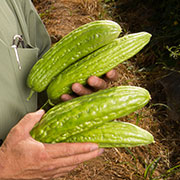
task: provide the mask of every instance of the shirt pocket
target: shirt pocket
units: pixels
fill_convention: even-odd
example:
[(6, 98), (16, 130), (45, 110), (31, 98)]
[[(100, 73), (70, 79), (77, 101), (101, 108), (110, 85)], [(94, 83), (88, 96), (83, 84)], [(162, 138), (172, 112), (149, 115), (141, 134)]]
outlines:
[(6, 44), (0, 39), (0, 63), (1, 61), (0, 70), (0, 125), (0, 139), (4, 139), (10, 130), (26, 113), (35, 111), (37, 108), (37, 96), (36, 92), (29, 101), (26, 100), (29, 95), (30, 91), (26, 84), (26, 80), (29, 72), (38, 59), (38, 48), (33, 47), (28, 45), (28, 48), (18, 48), (17, 50), (19, 58), (22, 68), (23, 69), (19, 70), (16, 55), (14, 49)]
[[(12, 47), (9, 48), (10, 57), (14, 72), (16, 80), (17, 85), (21, 96), (21, 98), (26, 109), (26, 112), (30, 112), (36, 109), (33, 107), (37, 107), (37, 98), (36, 94), (32, 97), (30, 101), (28, 101), (26, 100), (30, 93), (30, 88), (28, 88), (26, 83), (28, 74), (35, 63), (37, 62), (38, 58), (38, 48), (32, 47), (31, 45), (27, 45), (28, 48), (17, 48), (17, 51)], [(20, 70), (19, 65), (21, 66), (21, 68)], [(20, 64), (17, 63), (19, 62)], [(18, 55), (18, 59), (17, 57)]]

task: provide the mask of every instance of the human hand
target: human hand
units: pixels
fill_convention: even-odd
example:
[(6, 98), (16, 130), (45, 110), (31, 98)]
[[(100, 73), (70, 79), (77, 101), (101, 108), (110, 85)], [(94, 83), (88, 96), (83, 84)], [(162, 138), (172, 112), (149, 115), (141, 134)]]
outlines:
[[(90, 76), (87, 81), (88, 85), (92, 88), (87, 88), (81, 84), (79, 83), (74, 83), (72, 86), (72, 91), (78, 95), (80, 96), (90, 94), (94, 91), (92, 89), (96, 90), (105, 89), (107, 88), (107, 82), (103, 79), (96, 76)], [(117, 71), (113, 69), (113, 70), (110, 71), (106, 73), (106, 78), (110, 80), (117, 80), (118, 76)], [(75, 97), (73, 96), (68, 94), (64, 94), (61, 96), (61, 100), (64, 101), (66, 101), (71, 99)]]
[(13, 127), (3, 144), (0, 148), (0, 180), (12, 180), (24, 180), (28, 179), (35, 180), (40, 180), (44, 179), (51, 180), (58, 177), (66, 175), (70, 171), (74, 169), (78, 164), (96, 157), (103, 153), (103, 149), (98, 149), (98, 144), (88, 143), (68, 143), (46, 144), (42, 143), (35, 140), (31, 137), (29, 133), (36, 123), (40, 120), (44, 113), (43, 109), (33, 113), (28, 114), (14, 127)]

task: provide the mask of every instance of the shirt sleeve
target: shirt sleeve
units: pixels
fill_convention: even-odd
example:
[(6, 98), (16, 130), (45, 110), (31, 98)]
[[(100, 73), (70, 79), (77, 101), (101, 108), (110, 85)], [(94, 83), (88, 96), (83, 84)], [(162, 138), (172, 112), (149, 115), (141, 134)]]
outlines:
[(49, 49), (51, 45), (51, 41), (47, 31), (35, 8), (32, 3), (31, 0), (23, 0), (24, 4), (24, 11), (27, 25), (29, 33), (30, 41), (31, 45), (38, 48), (39, 50), (38, 57), (41, 58), (44, 53)]

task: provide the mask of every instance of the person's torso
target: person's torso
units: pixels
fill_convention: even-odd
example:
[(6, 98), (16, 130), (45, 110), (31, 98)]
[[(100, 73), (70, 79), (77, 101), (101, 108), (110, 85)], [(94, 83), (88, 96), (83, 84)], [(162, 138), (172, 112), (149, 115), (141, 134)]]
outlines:
[[(4, 139), (9, 131), (26, 113), (31, 112), (36, 110), (37, 106), (37, 94), (33, 95), (30, 101), (26, 100), (31, 90), (27, 87), (26, 82), (27, 75), (34, 64), (38, 59), (38, 53), (39, 49), (35, 45), (35, 38), (36, 34), (32, 32), (36, 30), (36, 23), (32, 21), (35, 20), (35, 17), (31, 17), (31, 11), (27, 16), (25, 11), (27, 11), (27, 6), (25, 6), (25, 0), (1, 0), (0, 3), (0, 139)], [(15, 35), (21, 35), (24, 41), (25, 47), (19, 46), (16, 53), (16, 48), (12, 47), (13, 43), (13, 39)]]

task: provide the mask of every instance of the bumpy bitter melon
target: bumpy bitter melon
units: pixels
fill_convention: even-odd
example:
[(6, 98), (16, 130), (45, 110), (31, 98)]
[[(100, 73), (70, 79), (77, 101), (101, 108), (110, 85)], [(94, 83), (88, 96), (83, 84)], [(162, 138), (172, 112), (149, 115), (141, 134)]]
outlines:
[(115, 121), (113, 122), (108, 122), (104, 124), (103, 125), (92, 129), (88, 131), (85, 131), (79, 134), (77, 134), (68, 138), (69, 139), (64, 140), (64, 142), (90, 142), (99, 144), (99, 147), (131, 147), (147, 145), (154, 142), (154, 138), (152, 134), (145, 130), (133, 124), (127, 122)]
[(149, 41), (152, 35), (146, 32), (139, 32), (141, 33), (137, 33), (126, 35), (120, 38), (116, 39), (112, 42), (99, 49), (93, 53), (82, 59), (74, 64), (73, 64), (66, 69), (57, 76), (50, 84), (47, 89), (48, 98), (53, 102), (55, 103), (59, 101), (61, 95), (65, 93), (71, 93), (71, 87), (73, 83), (77, 82), (82, 84), (86, 84), (86, 80), (92, 75), (100, 76), (104, 74), (124, 61), (130, 58), (139, 52)]
[(150, 100), (150, 96), (149, 92), (145, 89), (140, 87), (130, 86), (120, 86), (118, 87), (114, 87), (107, 89), (98, 91), (98, 92), (73, 99), (69, 101), (61, 103), (56, 105), (47, 112), (39, 123), (32, 129), (31, 133), (32, 137), (39, 141), (49, 143), (61, 142), (69, 137), (79, 133), (101, 125), (107, 122), (112, 120), (129, 114), (141, 108), (147, 104)]
[(46, 53), (43, 56), (33, 67), (30, 72), (27, 79), (27, 83), (28, 87), (32, 89), (32, 93), (34, 91), (38, 92), (42, 92), (48, 85), (54, 77), (71, 64), (101, 47), (109, 43), (113, 40), (117, 38), (121, 32), (121, 27), (116, 22), (108, 20), (101, 20), (97, 21), (94, 21), (79, 27), (67, 35), (58, 42)]

